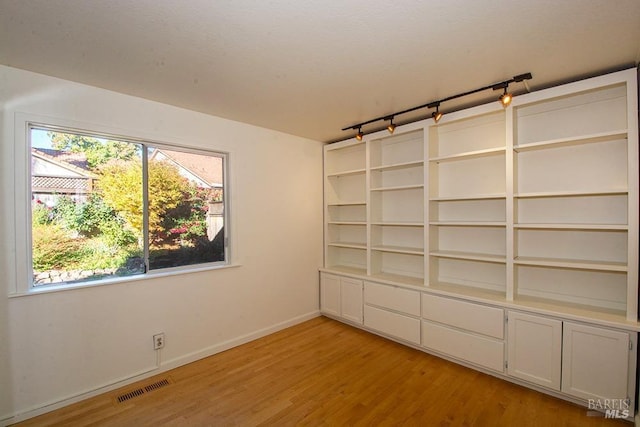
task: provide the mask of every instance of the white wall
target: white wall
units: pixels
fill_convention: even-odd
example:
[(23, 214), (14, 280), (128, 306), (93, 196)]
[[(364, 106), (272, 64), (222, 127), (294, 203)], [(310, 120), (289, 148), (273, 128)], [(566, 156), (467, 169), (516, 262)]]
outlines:
[[(113, 388), (114, 383), (153, 371), (168, 369), (318, 315), (318, 269), (322, 262), (322, 143), (71, 82), (6, 67), (0, 65), (0, 186), (0, 234), (0, 424), (24, 418), (87, 396), (102, 387)], [(15, 184), (14, 172), (25, 173), (21, 165), (15, 166), (14, 157), (23, 149), (21, 120), (25, 115), (126, 135), (189, 146), (215, 149), (230, 152), (232, 241), (234, 262), (239, 267), (34, 295), (7, 297), (21, 288), (16, 278), (16, 262), (22, 262), (15, 249), (26, 237), (15, 230), (14, 198), (24, 198), (23, 189)], [(159, 369), (150, 336), (161, 331), (166, 334), (166, 346), (161, 352)], [(25, 219), (17, 218), (18, 226)]]

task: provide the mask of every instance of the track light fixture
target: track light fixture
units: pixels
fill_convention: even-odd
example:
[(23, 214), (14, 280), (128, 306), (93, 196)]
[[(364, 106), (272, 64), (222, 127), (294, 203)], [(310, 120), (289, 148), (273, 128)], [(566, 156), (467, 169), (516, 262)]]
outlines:
[(505, 88), (503, 95), (501, 95), (499, 99), (501, 103), (504, 107), (507, 107), (511, 102), (513, 97), (512, 94), (507, 92), (507, 88)]
[(502, 95), (499, 97), (499, 101), (502, 105), (503, 107), (507, 107), (511, 102), (513, 98), (512, 94), (508, 92), (508, 87), (509, 83), (504, 82), (495, 86), (494, 85), (493, 90), (497, 90), (502, 89), (504, 90)]
[(388, 132), (392, 135), (395, 130), (396, 126), (393, 122), (394, 117), (392, 116), (389, 117), (384, 120), (389, 120), (390, 122), (388, 126), (387, 127)]
[(436, 102), (429, 105), (428, 108), (436, 108), (436, 111), (431, 114), (433, 115), (431, 115), (435, 123), (438, 123), (441, 118), (442, 118), (443, 114), (443, 113), (439, 111), (440, 102)]
[(501, 103), (504, 107), (508, 106), (511, 102), (513, 98), (513, 94), (507, 91), (509, 84), (514, 83), (524, 82), (527, 92), (529, 92), (529, 88), (526, 81), (532, 79), (532, 73), (524, 73), (502, 82), (455, 95), (435, 101), (383, 116), (360, 123), (343, 128), (342, 131), (351, 130), (357, 130), (356, 139), (361, 141), (364, 135), (361, 127), (381, 120), (390, 122), (386, 129), (392, 134), (395, 130), (396, 126), (393, 122), (394, 117), (421, 109), (426, 108), (436, 108), (436, 111), (431, 114), (431, 116), (437, 124), (444, 114), (438, 110), (441, 103), (473, 94), (490, 89), (495, 90), (503, 89), (503, 93), (499, 99)]

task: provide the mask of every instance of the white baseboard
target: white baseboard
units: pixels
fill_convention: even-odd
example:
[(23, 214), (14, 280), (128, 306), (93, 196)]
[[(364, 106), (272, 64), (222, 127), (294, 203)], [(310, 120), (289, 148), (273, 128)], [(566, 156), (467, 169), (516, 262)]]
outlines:
[(161, 362), (159, 369), (155, 374), (173, 369), (218, 353), (249, 342), (311, 319), (320, 316), (320, 311), (314, 311), (274, 325), (221, 343), (216, 344), (201, 350), (169, 360)]
[(161, 363), (157, 367), (153, 367), (110, 382), (89, 390), (17, 413), (0, 418), (0, 427), (3, 427), (56, 410), (69, 405), (119, 388), (127, 385), (193, 362), (246, 343), (320, 316), (320, 312), (317, 310), (250, 333), (205, 348)]

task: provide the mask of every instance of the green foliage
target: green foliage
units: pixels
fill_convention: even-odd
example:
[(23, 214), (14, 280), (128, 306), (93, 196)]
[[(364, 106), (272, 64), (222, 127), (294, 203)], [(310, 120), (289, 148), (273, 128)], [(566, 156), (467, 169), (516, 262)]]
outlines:
[(41, 202), (37, 201), (32, 207), (32, 223), (35, 225), (43, 225), (51, 223), (53, 216), (51, 210), (45, 205)]
[(103, 236), (86, 240), (86, 252), (81, 264), (81, 268), (85, 270), (106, 269), (118, 269), (126, 266), (129, 259), (142, 256), (142, 251), (136, 245), (120, 246), (113, 246), (110, 241)]
[(34, 224), (32, 230), (33, 249), (32, 254), (34, 271), (42, 271), (56, 269), (64, 269), (68, 270), (72, 269), (79, 268), (83, 259), (87, 253), (85, 248), (83, 239), (72, 238), (67, 231), (58, 225), (54, 224)]
[(87, 237), (99, 236), (108, 245), (112, 247), (120, 247), (132, 244), (137, 241), (137, 237), (132, 231), (127, 228), (123, 219), (96, 194), (91, 194), (86, 202), (82, 203), (77, 203), (67, 196), (60, 197), (54, 209), (54, 216), (59, 223), (67, 229), (75, 231), (80, 235)]
[(126, 142), (109, 140), (100, 140), (96, 138), (80, 135), (55, 132), (47, 132), (48, 135), (52, 142), (52, 147), (59, 150), (63, 150), (78, 153), (84, 153), (87, 159), (90, 168), (94, 169), (108, 162), (113, 159), (128, 160), (134, 159), (138, 155), (139, 147), (138, 145)]
[(114, 248), (122, 248), (137, 244), (138, 238), (126, 225), (120, 217), (115, 217), (108, 221), (101, 223), (100, 227), (101, 235), (100, 237), (107, 246)]
[(76, 230), (79, 225), (79, 219), (81, 215), (78, 211), (76, 204), (69, 196), (60, 196), (59, 197), (52, 211), (54, 217), (57, 223), (68, 230)]
[[(87, 137), (49, 132), (55, 148), (85, 154), (91, 166), (99, 177), (96, 183), (96, 192), (89, 196), (86, 202), (78, 203), (69, 197), (61, 196), (53, 209), (38, 203), (33, 204), (33, 266), (35, 271), (116, 269), (120, 275), (143, 270), (141, 243), (143, 223), (142, 163), (136, 145), (114, 141), (105, 141)], [(148, 170), (148, 201), (150, 250), (152, 258), (158, 260), (158, 264), (181, 265), (221, 259), (225, 255), (214, 255), (214, 243), (208, 240), (206, 216), (210, 201), (223, 199), (222, 191), (199, 188), (181, 175), (177, 167), (166, 161), (150, 160)]]
[(134, 257), (140, 257), (142, 252), (134, 243), (126, 246), (114, 246), (109, 238), (105, 236), (88, 239), (70, 236), (68, 231), (56, 223), (50, 224), (34, 224), (32, 229), (33, 237), (33, 271), (62, 270), (84, 270), (107, 269), (112, 268), (117, 269), (127, 265), (128, 260)]

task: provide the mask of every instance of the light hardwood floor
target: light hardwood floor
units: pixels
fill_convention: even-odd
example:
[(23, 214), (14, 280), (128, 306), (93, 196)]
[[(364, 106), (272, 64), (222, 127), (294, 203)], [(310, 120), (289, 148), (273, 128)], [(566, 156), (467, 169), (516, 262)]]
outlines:
[[(295, 425), (328, 426), (358, 425), (447, 426), (632, 426), (627, 422), (587, 416), (587, 409), (449, 362), (326, 318), (319, 317), (255, 341), (126, 387), (23, 422), (22, 426), (96, 426), (290, 426)], [(115, 396), (168, 377), (172, 383), (122, 403), (116, 403)]]

